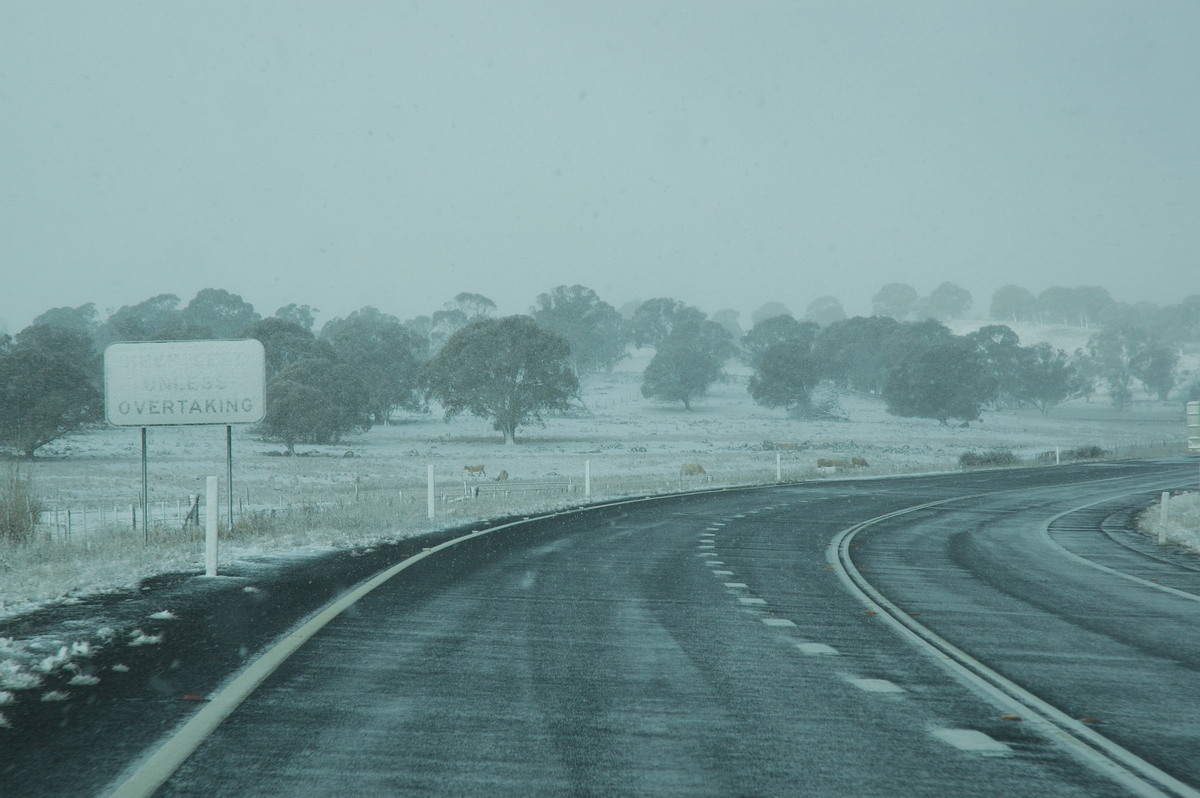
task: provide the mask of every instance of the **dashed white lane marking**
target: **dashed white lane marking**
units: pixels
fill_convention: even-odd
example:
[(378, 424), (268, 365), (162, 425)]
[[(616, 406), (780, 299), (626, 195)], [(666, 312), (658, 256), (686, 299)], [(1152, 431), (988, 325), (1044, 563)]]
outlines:
[(808, 656), (823, 656), (838, 655), (838, 651), (829, 645), (821, 643), (797, 643), (796, 648), (802, 653)]
[(934, 729), (932, 733), (939, 739), (961, 750), (977, 753), (987, 756), (1006, 756), (1011, 753), (1011, 748), (1006, 744), (995, 739), (980, 731), (968, 729)]
[(717, 576), (732, 576), (734, 572), (729, 570), (714, 570), (713, 574)]
[(766, 625), (776, 627), (794, 627), (795, 623), (788, 619), (771, 617), (769, 618), (762, 618), (761, 621)]
[(702, 543), (698, 544), (698, 548), (703, 549), (711, 549), (715, 547), (715, 544), (710, 542), (711, 543)]
[(708, 560), (705, 564), (711, 567), (723, 566), (725, 562), (717, 560)]
[(900, 693), (905, 692), (903, 688), (890, 681), (882, 679), (858, 678), (849, 678), (848, 681), (855, 686), (867, 692), (884, 693)]
[(764, 605), (767, 603), (765, 599), (754, 597), (739, 597), (738, 599), (740, 603), (747, 605)]
[(748, 584), (737, 582), (725, 582), (724, 585), (725, 587), (733, 589), (744, 589), (748, 588)]

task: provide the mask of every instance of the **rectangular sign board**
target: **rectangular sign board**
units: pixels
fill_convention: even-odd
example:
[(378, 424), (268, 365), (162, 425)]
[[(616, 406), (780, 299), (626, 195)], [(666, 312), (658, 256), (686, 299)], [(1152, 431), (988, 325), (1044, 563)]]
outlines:
[(108, 423), (118, 426), (152, 426), (256, 423), (263, 419), (265, 411), (265, 351), (257, 339), (217, 340), (113, 343), (104, 352), (105, 410)]

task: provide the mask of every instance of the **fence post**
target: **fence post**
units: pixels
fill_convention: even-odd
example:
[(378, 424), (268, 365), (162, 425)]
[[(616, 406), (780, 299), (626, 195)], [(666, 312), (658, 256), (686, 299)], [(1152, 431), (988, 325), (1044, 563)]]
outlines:
[(585, 460), (585, 483), (584, 494), (585, 498), (590, 498), (591, 494), (591, 467), (590, 460)]
[(776, 454), (776, 482), (782, 482), (781, 455), (778, 451)]

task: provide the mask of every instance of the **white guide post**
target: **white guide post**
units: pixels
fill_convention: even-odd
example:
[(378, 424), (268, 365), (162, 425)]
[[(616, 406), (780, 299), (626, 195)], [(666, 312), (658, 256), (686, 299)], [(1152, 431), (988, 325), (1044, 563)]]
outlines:
[(591, 469), (590, 460), (585, 460), (584, 490), (585, 498), (589, 498), (591, 495)]
[(218, 477), (210, 475), (207, 479), (206, 492), (206, 576), (213, 577), (217, 575), (218, 546)]
[(1160, 521), (1158, 535), (1158, 545), (1165, 545), (1167, 541), (1166, 529), (1169, 518), (1169, 508), (1170, 492), (1162, 492), (1161, 497), (1161, 504)]
[(435, 496), (434, 473), (434, 466), (431, 464), (427, 466), (427, 509), (428, 519), (435, 519)]
[(776, 482), (782, 482), (781, 458), (781, 454), (777, 452), (776, 455)]

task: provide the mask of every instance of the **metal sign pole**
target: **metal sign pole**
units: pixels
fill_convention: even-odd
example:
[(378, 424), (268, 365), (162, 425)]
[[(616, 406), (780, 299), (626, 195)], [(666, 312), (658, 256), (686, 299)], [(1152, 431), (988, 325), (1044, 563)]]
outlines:
[(227, 478), (228, 492), (228, 531), (232, 532), (234, 524), (234, 511), (233, 502), (234, 490), (233, 486), (232, 443), (232, 425), (226, 425)]
[(141, 459), (142, 481), (142, 522), (144, 534), (144, 543), (149, 544), (148, 513), (148, 480), (147, 457), (147, 431), (146, 427), (141, 427)]

